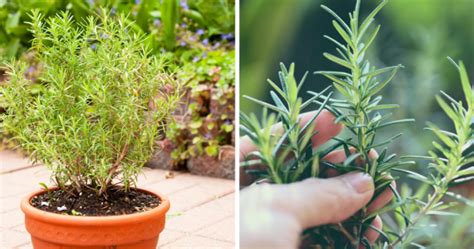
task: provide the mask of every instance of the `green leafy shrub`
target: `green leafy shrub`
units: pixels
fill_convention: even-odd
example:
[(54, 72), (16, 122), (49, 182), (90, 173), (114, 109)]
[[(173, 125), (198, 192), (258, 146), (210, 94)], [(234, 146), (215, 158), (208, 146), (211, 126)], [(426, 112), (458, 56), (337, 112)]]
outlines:
[(15, 139), (35, 161), (42, 162), (52, 170), (52, 178), (59, 187), (64, 188), (70, 185), (79, 192), (84, 188), (93, 188), (101, 195), (112, 185), (121, 183), (126, 191), (133, 185), (142, 166), (149, 159), (154, 147), (154, 141), (180, 98), (180, 85), (167, 75), (163, 68), (163, 61), (156, 57), (150, 56), (150, 52), (143, 44), (143, 37), (127, 31), (131, 28), (124, 16), (110, 17), (108, 12), (104, 10), (99, 18), (88, 17), (84, 22), (76, 23), (68, 12), (63, 12), (55, 17), (43, 19), (37, 10), (32, 16), (31, 30), (34, 35), (32, 47), (38, 60), (45, 65), (40, 77), (45, 86), (44, 90), (36, 96), (31, 96), (28, 86), (28, 79), (24, 77), (25, 65), (21, 63), (15, 63), (9, 66), (10, 82), (4, 87), (4, 96), (8, 104), (7, 114), (2, 116), (4, 124), (13, 134)]
[[(230, 144), (233, 130), (234, 90), (234, 63), (235, 59), (232, 33), (234, 28), (234, 0), (223, 1), (219, 0), (201, 1), (172, 0), (156, 1), (147, 0), (137, 1), (112, 1), (100, 0), (88, 1), (55, 1), (42, 4), (38, 4), (22, 1), (13, 1), (0, 7), (0, 24), (9, 20), (1, 18), (14, 15), (19, 17), (14, 24), (25, 32), (0, 37), (0, 44), (4, 44), (5, 49), (3, 55), (10, 56), (18, 55), (29, 47), (32, 34), (26, 28), (24, 22), (31, 20), (27, 13), (37, 7), (43, 15), (49, 16), (61, 10), (68, 10), (77, 22), (89, 16), (97, 16), (101, 7), (109, 9), (110, 16), (125, 15), (124, 21), (128, 27), (128, 32), (144, 37), (142, 42), (151, 49), (151, 54), (169, 59), (163, 69), (188, 83), (188, 87), (184, 90), (190, 98), (182, 99), (185, 106), (185, 112), (189, 118), (181, 119), (179, 123), (171, 119), (169, 126), (177, 132), (170, 131), (169, 135), (173, 141), (170, 147), (175, 158), (187, 159), (192, 155), (199, 155), (207, 151), (214, 155), (218, 149), (219, 145)], [(208, 85), (204, 88), (212, 89), (205, 105), (209, 106), (211, 102), (218, 105), (215, 109), (224, 110), (223, 114), (206, 117), (209, 113), (195, 114), (196, 104), (202, 100), (199, 91), (191, 92), (197, 85)], [(196, 123), (212, 123), (211, 126), (222, 127), (217, 133), (213, 131), (212, 138), (204, 128), (192, 129)], [(11, 48), (8, 44), (14, 40), (20, 42), (19, 50)], [(2, 96), (0, 94), (0, 107), (7, 108)], [(193, 132), (193, 136), (183, 135), (188, 132)], [(7, 127), (0, 136), (6, 136)], [(75, 27), (82, 28), (73, 23)]]
[[(250, 97), (246, 97), (264, 107), (263, 115), (260, 119), (254, 114), (247, 115), (241, 112), (241, 129), (259, 149), (251, 154), (243, 166), (262, 164), (266, 165), (265, 169), (248, 171), (279, 185), (302, 180), (309, 177), (328, 177), (326, 173), (327, 169), (333, 169), (342, 174), (354, 171), (361, 171), (373, 176), (375, 188), (374, 199), (385, 190), (390, 189), (395, 197), (391, 205), (368, 214), (367, 206), (343, 223), (326, 225), (306, 230), (302, 236), (302, 246), (318, 248), (358, 248), (361, 244), (368, 248), (384, 248), (407, 247), (417, 245), (410, 233), (421, 218), (427, 215), (451, 214), (444, 211), (453, 205), (442, 202), (442, 198), (447, 194), (461, 200), (457, 195), (448, 193), (449, 183), (471, 180), (473, 172), (472, 167), (468, 167), (474, 160), (474, 154), (467, 152), (474, 141), (473, 123), (474, 107), (473, 91), (463, 64), (455, 64), (459, 71), (467, 106), (443, 93), (450, 103), (446, 103), (442, 98), (437, 97), (439, 104), (454, 124), (455, 132), (442, 131), (431, 123), (429, 128), (443, 143), (432, 142), (437, 151), (429, 151), (429, 157), (421, 157), (432, 161), (429, 166), (434, 170), (428, 177), (402, 168), (406, 165), (414, 162), (396, 158), (396, 154), (389, 153), (388, 147), (400, 134), (382, 140), (376, 136), (380, 130), (398, 124), (412, 121), (411, 119), (397, 120), (390, 120), (391, 115), (388, 110), (397, 108), (397, 105), (382, 103), (383, 97), (378, 94), (394, 77), (400, 65), (378, 69), (371, 65), (366, 57), (367, 51), (381, 27), (370, 28), (375, 16), (387, 2), (383, 1), (363, 20), (359, 18), (360, 1), (357, 1), (355, 11), (349, 14), (351, 20), (347, 23), (329, 8), (321, 6), (337, 19), (332, 24), (344, 42), (325, 36), (337, 46), (338, 57), (325, 52), (326, 58), (342, 67), (346, 71), (321, 71), (315, 72), (331, 80), (340, 98), (333, 98), (328, 88), (319, 93), (309, 92), (312, 97), (304, 101), (300, 96), (300, 90), (306, 76), (298, 83), (294, 76), (295, 69), (293, 63), (288, 70), (283, 64), (279, 75), (281, 87), (269, 80), (272, 89), (270, 93), (274, 103), (268, 103)], [(323, 109), (329, 110), (336, 118), (336, 122), (343, 123), (350, 136), (336, 137), (331, 145), (313, 151), (310, 138), (317, 133), (312, 125)], [(391, 184), (395, 179), (391, 173), (407, 173), (409, 177), (420, 181), (427, 186), (415, 195), (401, 194)], [(399, 222), (397, 227), (391, 226), (380, 230), (370, 225), (378, 214), (391, 221), (394, 216)], [(299, 114), (312, 104), (318, 104), (319, 108), (314, 114), (313, 118), (302, 128), (299, 124)], [(325, 156), (339, 148), (344, 149), (347, 158), (341, 165), (324, 161)], [(370, 245), (364, 234), (369, 228), (378, 232), (381, 239), (374, 245)], [(282, 123), (283, 131), (280, 135), (272, 132), (271, 126)], [(376, 149), (381, 150), (377, 159), (369, 157), (370, 151)], [(433, 188), (431, 194), (428, 187)]]

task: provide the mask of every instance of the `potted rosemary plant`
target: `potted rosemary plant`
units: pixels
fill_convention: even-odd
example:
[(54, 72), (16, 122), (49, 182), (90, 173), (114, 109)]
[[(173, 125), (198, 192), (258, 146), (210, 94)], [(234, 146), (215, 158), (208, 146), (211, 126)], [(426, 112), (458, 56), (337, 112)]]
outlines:
[[(377, 69), (370, 64), (366, 55), (368, 49), (376, 37), (380, 27), (370, 28), (375, 16), (388, 1), (382, 1), (364, 20), (359, 17), (360, 0), (358, 0), (354, 12), (349, 14), (350, 19), (348, 23), (326, 6), (321, 6), (334, 17), (333, 25), (341, 39), (324, 36), (337, 46), (337, 56), (329, 53), (323, 55), (346, 70), (340, 71), (316, 71), (330, 80), (339, 97), (335, 98), (328, 88), (318, 93), (308, 92), (313, 96), (304, 101), (300, 95), (300, 91), (306, 76), (298, 83), (294, 76), (295, 68), (293, 63), (288, 69), (283, 64), (279, 73), (280, 86), (269, 80), (272, 104), (250, 97), (245, 97), (263, 106), (262, 119), (253, 114), (248, 115), (241, 113), (241, 131), (255, 144), (256, 150), (248, 154), (242, 165), (247, 173), (275, 184), (289, 184), (313, 177), (325, 178), (354, 171), (369, 174), (374, 181), (375, 191), (371, 202), (347, 220), (338, 224), (330, 224), (306, 229), (301, 236), (300, 247), (305, 248), (392, 248), (412, 247), (417, 245), (410, 234), (421, 218), (427, 215), (440, 215), (451, 214), (445, 211), (451, 206), (441, 199), (447, 195), (463, 201), (458, 195), (448, 192), (449, 183), (467, 181), (474, 172), (468, 165), (474, 162), (474, 154), (468, 151), (474, 141), (473, 121), (474, 115), (474, 103), (473, 90), (462, 62), (453, 63), (459, 71), (466, 103), (455, 100), (443, 92), (444, 97), (437, 97), (440, 106), (452, 121), (455, 128), (454, 132), (443, 131), (433, 124), (428, 126), (441, 142), (432, 142), (436, 150), (420, 158), (431, 160), (430, 166), (432, 170), (427, 176), (404, 169), (405, 165), (415, 163), (390, 153), (388, 147), (400, 134), (381, 141), (376, 136), (379, 130), (389, 127), (394, 130), (394, 125), (414, 121), (410, 119), (391, 120), (389, 111), (398, 105), (383, 103), (380, 92), (394, 77), (401, 65)], [(311, 138), (317, 133), (314, 122), (323, 110), (329, 110), (335, 117), (335, 122), (343, 124), (349, 135), (335, 138), (332, 144), (321, 149), (313, 149)], [(421, 195), (401, 195), (394, 185), (393, 172), (400, 172), (432, 188), (432, 193)], [(372, 210), (368, 208), (372, 201), (387, 191), (394, 197), (391, 204), (379, 210)], [(374, 226), (373, 222), (387, 212), (401, 222), (383, 230)], [(346, 156), (345, 161), (338, 163), (328, 162), (325, 158), (337, 149), (344, 149)], [(319, 109), (312, 114), (310, 121), (300, 126), (301, 113), (313, 104), (319, 105)], [(372, 245), (365, 235), (368, 230), (372, 230), (378, 234), (380, 239)], [(271, 128), (276, 125), (281, 125), (280, 133)], [(372, 156), (373, 150), (379, 150), (379, 157)]]
[(25, 66), (15, 61), (9, 67), (9, 82), (2, 91), (8, 104), (7, 115), (2, 116), (4, 124), (13, 135), (15, 139), (34, 161), (42, 163), (52, 171), (51, 179), (56, 186), (33, 192), (22, 201), (21, 207), (26, 216), (25, 221), (26, 228), (31, 234), (34, 248), (103, 248), (107, 247), (122, 248), (156, 248), (159, 235), (164, 228), (166, 214), (170, 205), (168, 199), (160, 194), (136, 188), (136, 180), (142, 166), (151, 156), (155, 140), (180, 97), (179, 86), (163, 69), (163, 60), (149, 55), (149, 51), (143, 46), (143, 38), (131, 32), (132, 28), (123, 16), (110, 17), (105, 10), (97, 18), (89, 17), (80, 23), (75, 22), (68, 12), (44, 20), (39, 12), (32, 12), (31, 30), (34, 35), (32, 47), (38, 60), (45, 66), (39, 78), (44, 90), (32, 97), (28, 90), (29, 83), (24, 74)]

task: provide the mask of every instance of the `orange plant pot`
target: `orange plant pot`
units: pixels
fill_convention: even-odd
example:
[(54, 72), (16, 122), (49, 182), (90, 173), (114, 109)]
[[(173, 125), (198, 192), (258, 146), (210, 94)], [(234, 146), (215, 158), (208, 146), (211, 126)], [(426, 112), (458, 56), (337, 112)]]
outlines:
[(64, 215), (43, 211), (34, 207), (30, 203), (32, 198), (35, 196), (45, 192), (45, 190), (40, 190), (32, 193), (22, 200), (21, 204), (21, 208), (25, 215), (25, 225), (27, 230), (31, 235), (33, 247), (36, 249), (103, 249), (107, 248), (128, 249), (155, 249), (158, 242), (159, 234), (164, 230), (166, 214), (170, 207), (170, 201), (160, 194), (149, 191), (139, 189), (140, 191), (152, 194), (158, 196), (161, 200), (160, 205), (154, 209), (140, 213), (126, 215), (110, 216), (72, 216)]

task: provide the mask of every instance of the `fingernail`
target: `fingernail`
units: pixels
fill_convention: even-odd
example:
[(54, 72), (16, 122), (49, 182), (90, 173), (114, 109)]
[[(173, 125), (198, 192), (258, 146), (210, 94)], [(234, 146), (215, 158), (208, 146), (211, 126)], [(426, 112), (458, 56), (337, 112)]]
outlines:
[(360, 172), (356, 173), (350, 173), (343, 176), (343, 180), (350, 184), (358, 193), (364, 193), (373, 189), (374, 188), (373, 179), (367, 174), (365, 173)]

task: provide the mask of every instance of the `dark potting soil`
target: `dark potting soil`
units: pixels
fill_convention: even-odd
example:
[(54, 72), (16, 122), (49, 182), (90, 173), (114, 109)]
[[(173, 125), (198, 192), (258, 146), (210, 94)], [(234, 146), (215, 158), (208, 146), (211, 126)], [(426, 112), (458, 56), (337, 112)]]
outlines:
[(160, 205), (160, 199), (153, 195), (132, 189), (126, 193), (123, 189), (115, 188), (111, 188), (107, 193), (102, 196), (98, 196), (94, 190), (88, 189), (84, 189), (80, 194), (75, 194), (71, 191), (67, 191), (59, 189), (38, 195), (32, 198), (31, 202), (32, 206), (45, 211), (61, 214), (80, 216), (108, 216), (128, 214), (143, 212), (151, 209)]

